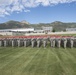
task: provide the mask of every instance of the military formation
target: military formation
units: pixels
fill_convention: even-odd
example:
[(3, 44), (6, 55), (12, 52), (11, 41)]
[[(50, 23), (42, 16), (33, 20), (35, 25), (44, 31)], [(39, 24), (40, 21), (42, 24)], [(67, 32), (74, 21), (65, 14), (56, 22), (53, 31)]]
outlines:
[(26, 37), (22, 38), (22, 37), (17, 38), (19, 37), (15, 38), (9, 38), (11, 37), (7, 38), (9, 37), (4, 38), (0, 38), (0, 47), (29, 47), (29, 46), (33, 48), (36, 47), (40, 48), (38, 47), (44, 47), (44, 48), (48, 46), (52, 47), (50, 48), (56, 48), (54, 47), (61, 48), (59, 47), (67, 48), (71, 48), (76, 47), (76, 38), (74, 37), (52, 37), (46, 36), (48, 37), (31, 37), (33, 38), (29, 37), (25, 38)]

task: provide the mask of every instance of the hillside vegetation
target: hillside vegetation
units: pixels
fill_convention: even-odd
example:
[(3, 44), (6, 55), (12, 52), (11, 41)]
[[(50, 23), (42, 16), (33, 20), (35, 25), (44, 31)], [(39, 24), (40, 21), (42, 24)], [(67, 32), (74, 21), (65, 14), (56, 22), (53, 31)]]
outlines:
[(16, 21), (11, 21), (13, 20), (9, 21), (5, 23), (1, 23), (0, 25), (0, 29), (6, 29), (19, 28), (24, 28), (29, 27), (29, 24)]
[(50, 23), (43, 23), (35, 24), (31, 24), (25, 21), (17, 22), (19, 21), (9, 21), (5, 23), (1, 23), (0, 25), (0, 29), (8, 29), (17, 28), (21, 28), (34, 27), (36, 29), (41, 29), (43, 25), (44, 26), (52, 26), (55, 30), (56, 31), (65, 31), (67, 27), (68, 28), (76, 28), (76, 23), (65, 23), (58, 21), (57, 21)]

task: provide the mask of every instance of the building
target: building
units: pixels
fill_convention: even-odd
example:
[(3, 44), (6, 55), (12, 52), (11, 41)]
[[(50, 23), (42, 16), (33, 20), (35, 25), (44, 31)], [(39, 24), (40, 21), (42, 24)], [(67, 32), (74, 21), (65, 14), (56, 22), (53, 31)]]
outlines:
[(34, 28), (19, 28), (17, 29), (1, 29), (0, 31), (0, 35), (24, 35), (25, 33), (29, 33), (34, 32)]
[(34, 33), (44, 33), (44, 30), (34, 30)]
[(66, 28), (66, 31), (76, 31), (76, 28)]
[(34, 32), (34, 28), (22, 28), (20, 29), (11, 29), (12, 32)]
[(49, 27), (44, 27), (43, 25), (42, 30), (43, 28), (44, 32), (52, 32), (53, 28), (54, 27), (47, 26)]

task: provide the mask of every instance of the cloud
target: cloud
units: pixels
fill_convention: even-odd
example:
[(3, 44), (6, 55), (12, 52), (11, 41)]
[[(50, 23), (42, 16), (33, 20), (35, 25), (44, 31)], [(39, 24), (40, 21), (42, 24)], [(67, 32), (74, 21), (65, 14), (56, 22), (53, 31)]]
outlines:
[(26, 9), (25, 8), (24, 12), (30, 12), (30, 10)]
[(19, 12), (17, 13), (22, 12), (30, 12), (29, 8), (31, 8), (36, 7), (40, 5), (47, 6), (56, 5), (60, 3), (67, 3), (76, 2), (76, 0), (0, 0), (0, 17), (4, 17), (5, 15), (9, 15), (13, 12)]
[(10, 15), (10, 13), (9, 13), (4, 9), (0, 8), (0, 17), (4, 17), (6, 15)]

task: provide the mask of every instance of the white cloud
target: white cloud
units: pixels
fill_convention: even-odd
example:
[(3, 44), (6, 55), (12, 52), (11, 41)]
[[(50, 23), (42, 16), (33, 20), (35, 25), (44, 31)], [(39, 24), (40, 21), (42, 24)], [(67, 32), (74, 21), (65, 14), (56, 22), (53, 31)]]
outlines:
[(75, 1), (76, 3), (76, 0), (0, 0), (0, 17), (4, 17), (5, 15), (9, 15), (13, 12), (22, 12), (22, 11), (26, 12), (30, 12), (31, 11), (27, 9), (31, 8), (36, 7), (40, 5), (40, 4), (44, 6), (48, 6), (55, 5), (59, 3), (67, 3), (74, 2)]
[(26, 9), (25, 8), (24, 12), (30, 12), (30, 10)]
[(1, 9), (0, 7), (0, 17), (4, 17), (6, 15), (10, 15), (5, 9)]

